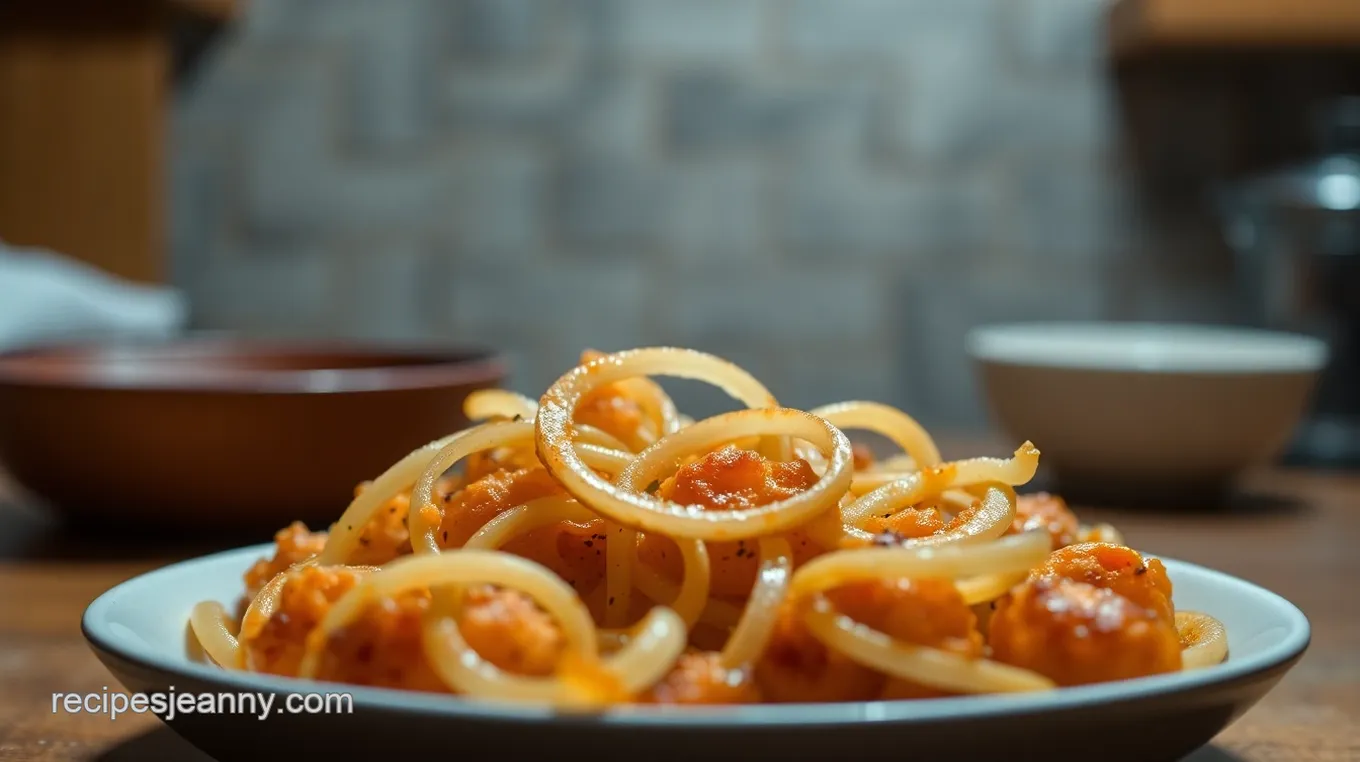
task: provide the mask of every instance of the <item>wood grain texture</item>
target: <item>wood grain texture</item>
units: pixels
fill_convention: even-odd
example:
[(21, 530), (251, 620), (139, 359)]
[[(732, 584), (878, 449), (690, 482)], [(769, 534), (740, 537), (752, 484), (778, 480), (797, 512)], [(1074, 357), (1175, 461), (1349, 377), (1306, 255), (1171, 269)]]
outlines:
[(1360, 4), (1350, 0), (1201, 0), (1120, 0), (1112, 7), (1109, 18), (1109, 47), (1116, 57), (1128, 57), (1173, 48), (1184, 49), (1336, 47), (1352, 47), (1360, 43)]
[[(1347, 762), (1360, 759), (1360, 604), (1354, 585), (1360, 580), (1360, 476), (1276, 471), (1259, 473), (1246, 480), (1243, 498), (1234, 510), (1212, 513), (1078, 509), (1084, 519), (1116, 522), (1135, 547), (1220, 569), (1270, 588), (1298, 604), (1312, 621), (1314, 641), (1302, 661), (1261, 703), (1190, 759), (1196, 762)], [(213, 542), (156, 544), (149, 538), (74, 539), (39, 515), (12, 505), (0, 508), (0, 656), (0, 759), (9, 762), (114, 762), (145, 759), (204, 760), (203, 756), (152, 718), (128, 716), (117, 720), (52, 712), (52, 692), (121, 690), (90, 652), (79, 632), (79, 618), (86, 604), (110, 586), (169, 561), (214, 550)], [(234, 538), (224, 541), (233, 546), (263, 538)]]
[(49, 248), (90, 263), (116, 275), (145, 283), (164, 279), (163, 151), (170, 51), (158, 2), (143, 1), (108, 3), (86, 0), (52, 3), (41, 0), (12, 0), (0, 5), (0, 238), (13, 245)]

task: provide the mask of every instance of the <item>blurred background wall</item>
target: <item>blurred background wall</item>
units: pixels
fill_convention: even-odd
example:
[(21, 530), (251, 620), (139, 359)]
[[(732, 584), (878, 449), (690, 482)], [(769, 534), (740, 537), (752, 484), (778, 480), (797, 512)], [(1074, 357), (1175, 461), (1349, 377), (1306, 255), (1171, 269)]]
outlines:
[(1221, 242), (1199, 212), (1143, 203), (1119, 137), (1119, 110), (1103, 53), (1106, 4), (1097, 0), (458, 0), (257, 0), (179, 87), (171, 131), (172, 279), (191, 294), (196, 326), (268, 334), (487, 342), (510, 350), (516, 388), (536, 393), (570, 365), (580, 350), (675, 342), (724, 354), (768, 380), (783, 401), (800, 406), (859, 396), (903, 405), (929, 425), (973, 425), (983, 422), (962, 340), (969, 326), (994, 320), (1122, 318), (1226, 320), (1234, 311)]

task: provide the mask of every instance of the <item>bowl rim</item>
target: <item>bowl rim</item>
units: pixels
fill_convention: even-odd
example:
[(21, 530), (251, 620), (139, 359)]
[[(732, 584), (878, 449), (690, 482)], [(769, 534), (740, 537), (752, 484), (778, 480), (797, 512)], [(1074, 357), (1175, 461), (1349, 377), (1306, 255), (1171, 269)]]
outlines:
[(1209, 323), (1130, 321), (1025, 321), (980, 325), (969, 330), (965, 338), (966, 351), (973, 360), (988, 364), (1023, 367), (1169, 375), (1182, 374), (1233, 376), (1316, 373), (1326, 366), (1329, 358), (1328, 344), (1317, 338), (1297, 333)]
[[(499, 350), (476, 344), (190, 336), (161, 341), (74, 342), (30, 347), (0, 353), (0, 389), (50, 389), (191, 394), (290, 395), (338, 394), (430, 389), (491, 384), (503, 381), (509, 372), (506, 358)], [(347, 356), (372, 358), (376, 362), (363, 367), (333, 368), (320, 361), (315, 368), (285, 368), (231, 367), (215, 363), (206, 367), (185, 361), (194, 358), (258, 358), (282, 356), (297, 358)], [(36, 358), (53, 358), (70, 361), (70, 366), (43, 372), (29, 364)], [(126, 375), (110, 370), (121, 364), (137, 370)], [(98, 373), (81, 373), (78, 368), (100, 365)]]
[(1310, 645), (1311, 629), (1306, 615), (1287, 599), (1256, 584), (1207, 567), (1158, 555), (1173, 575), (1185, 571), (1208, 578), (1212, 583), (1266, 602), (1282, 623), (1277, 638), (1261, 649), (1212, 668), (1067, 688), (1040, 695), (1001, 694), (933, 699), (925, 701), (886, 701), (709, 707), (629, 706), (594, 715), (563, 715), (547, 707), (471, 701), (452, 696), (224, 670), (142, 644), (120, 644), (109, 634), (127, 626), (109, 621), (109, 613), (121, 597), (135, 594), (139, 587), (155, 589), (189, 565), (227, 564), (242, 556), (244, 563), (273, 549), (272, 544), (264, 543), (185, 560), (136, 576), (106, 591), (89, 604), (81, 619), (81, 631), (95, 653), (162, 675), (207, 682), (243, 691), (348, 693), (357, 707), (510, 723), (589, 723), (598, 726), (643, 728), (681, 725), (700, 730), (801, 725), (841, 726), (868, 721), (917, 723), (957, 719), (983, 719), (1024, 716), (1066, 711), (1093, 705), (1117, 705), (1127, 702), (1161, 698), (1233, 684), (1290, 669)]

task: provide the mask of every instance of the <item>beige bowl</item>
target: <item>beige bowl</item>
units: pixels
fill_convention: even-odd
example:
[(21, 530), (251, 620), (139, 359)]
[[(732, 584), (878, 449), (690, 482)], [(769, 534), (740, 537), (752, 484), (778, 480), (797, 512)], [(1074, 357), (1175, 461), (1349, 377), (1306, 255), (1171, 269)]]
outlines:
[(1310, 337), (1246, 329), (1188, 325), (1113, 323), (1032, 323), (980, 327), (969, 333), (967, 343), (995, 417), (1012, 439), (1033, 441), (1042, 453), (1041, 463), (1066, 491), (1098, 496), (1169, 495), (1220, 491), (1241, 470), (1274, 458), (1289, 439), (1306, 408), (1317, 377), (1328, 358), (1325, 344)]

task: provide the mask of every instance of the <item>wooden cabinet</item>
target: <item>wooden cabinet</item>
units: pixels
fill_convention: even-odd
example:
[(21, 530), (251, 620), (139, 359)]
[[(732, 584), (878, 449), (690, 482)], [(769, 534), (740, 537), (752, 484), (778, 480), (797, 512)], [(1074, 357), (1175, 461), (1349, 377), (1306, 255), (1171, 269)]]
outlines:
[(189, 10), (226, 20), (236, 6), (229, 0), (184, 0), (174, 5), (153, 0), (6, 0), (0, 3), (0, 238), (13, 245), (46, 247), (85, 260), (117, 275), (147, 283), (165, 279), (166, 202), (164, 161), (171, 57), (168, 22), (172, 14)]
[(1194, 49), (1289, 48), (1304, 47), (1317, 48), (1360, 47), (1360, 0), (1117, 0), (1109, 16), (1110, 49), (1117, 59), (1133, 58), (1171, 49)]

